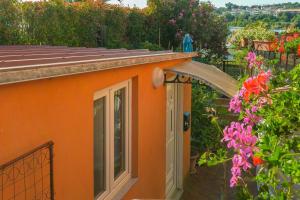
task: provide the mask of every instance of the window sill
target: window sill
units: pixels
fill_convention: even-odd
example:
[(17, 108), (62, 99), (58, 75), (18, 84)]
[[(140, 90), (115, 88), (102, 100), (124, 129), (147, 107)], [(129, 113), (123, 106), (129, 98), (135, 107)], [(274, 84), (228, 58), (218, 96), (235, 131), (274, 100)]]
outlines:
[(119, 190), (115, 191), (112, 192), (112, 194), (107, 196), (104, 200), (108, 200), (112, 199), (117, 200), (121, 200), (128, 192), (136, 182), (137, 182), (138, 178), (130, 178), (129, 180), (122, 184), (121, 183), (121, 188)]

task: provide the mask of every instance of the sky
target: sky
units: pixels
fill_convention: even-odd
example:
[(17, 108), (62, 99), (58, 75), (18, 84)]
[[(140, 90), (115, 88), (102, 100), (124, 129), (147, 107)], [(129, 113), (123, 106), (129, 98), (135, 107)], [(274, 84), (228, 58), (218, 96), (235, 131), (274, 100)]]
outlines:
[[(291, 3), (299, 2), (300, 0), (228, 0), (230, 1), (224, 0), (210, 0), (215, 6), (220, 7), (224, 7), (226, 2), (227, 3), (230, 2), (239, 5), (256, 5), (271, 4), (280, 3), (284, 3), (293, 2)], [(135, 6), (134, 5), (141, 8), (146, 7), (146, 4), (147, 0), (123, 0), (123, 5), (127, 6), (128, 5), (131, 7)], [(110, 3), (118, 3), (118, 0), (111, 0)]]

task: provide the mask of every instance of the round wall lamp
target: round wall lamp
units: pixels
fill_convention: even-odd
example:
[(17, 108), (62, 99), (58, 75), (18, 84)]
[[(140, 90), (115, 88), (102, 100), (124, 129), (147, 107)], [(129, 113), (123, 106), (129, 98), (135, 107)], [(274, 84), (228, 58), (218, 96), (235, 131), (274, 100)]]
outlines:
[(152, 77), (152, 83), (154, 88), (157, 88), (163, 85), (164, 83), (165, 75), (164, 77), (164, 72), (161, 68), (157, 67), (153, 70)]

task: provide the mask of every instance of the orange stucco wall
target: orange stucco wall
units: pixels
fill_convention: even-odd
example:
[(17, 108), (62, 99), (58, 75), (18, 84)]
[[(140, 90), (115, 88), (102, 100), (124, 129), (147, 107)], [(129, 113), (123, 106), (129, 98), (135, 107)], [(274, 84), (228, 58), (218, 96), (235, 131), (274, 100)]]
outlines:
[[(152, 88), (152, 70), (158, 66), (162, 68), (171, 67), (185, 59), (165, 62), (103, 71), (34, 81), (0, 86), (0, 164), (8, 161), (33, 148), (50, 140), (54, 141), (54, 174), (55, 200), (93, 200), (93, 96), (95, 92), (130, 78), (134, 78), (133, 90), (136, 98), (133, 117), (134, 141), (136, 147), (134, 153), (136, 158), (133, 165), (139, 179), (123, 199), (142, 198), (163, 198), (165, 194), (165, 126), (166, 91), (164, 86), (157, 89)], [(189, 131), (184, 136), (184, 174), (187, 174), (189, 167)], [(184, 111), (190, 111), (190, 86), (185, 86), (185, 94)]]

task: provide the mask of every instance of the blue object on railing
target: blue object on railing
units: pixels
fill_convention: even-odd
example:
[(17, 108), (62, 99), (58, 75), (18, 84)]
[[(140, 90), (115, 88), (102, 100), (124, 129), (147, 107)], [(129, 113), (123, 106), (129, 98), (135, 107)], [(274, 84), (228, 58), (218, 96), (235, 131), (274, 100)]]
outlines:
[(193, 50), (193, 44), (192, 46), (193, 41), (190, 35), (191, 34), (186, 33), (188, 34), (185, 34), (183, 41), (183, 52), (192, 52)]

